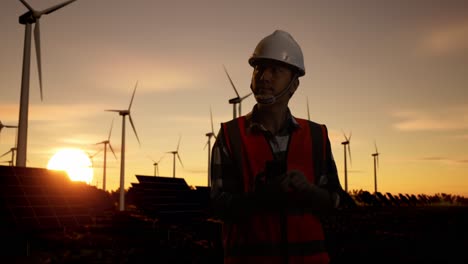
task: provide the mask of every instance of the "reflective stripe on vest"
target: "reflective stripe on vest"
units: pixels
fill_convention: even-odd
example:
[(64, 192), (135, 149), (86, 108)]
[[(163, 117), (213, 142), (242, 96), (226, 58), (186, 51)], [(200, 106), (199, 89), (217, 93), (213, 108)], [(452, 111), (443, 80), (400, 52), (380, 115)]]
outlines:
[[(226, 223), (223, 227), (223, 236), (225, 251), (225, 263), (235, 263), (246, 262), (244, 257), (249, 256), (257, 258), (265, 257), (270, 261), (272, 256), (281, 259), (284, 254), (288, 254), (290, 263), (295, 259), (300, 262), (307, 258), (312, 257), (320, 263), (328, 263), (328, 257), (324, 245), (324, 236), (322, 226), (318, 218), (312, 214), (303, 212), (299, 213), (297, 211), (284, 217), (285, 221), (281, 221), (281, 213), (262, 212), (256, 213), (239, 223)], [(264, 170), (266, 161), (274, 159), (268, 142), (262, 133), (246, 133), (245, 117), (240, 117), (229, 122), (222, 124), (224, 131), (225, 141), (234, 163), (240, 168), (243, 190), (238, 190), (245, 193), (253, 192), (254, 188), (255, 176)], [(318, 160), (322, 160), (327, 138), (324, 126), (319, 127), (314, 123), (301, 119), (296, 119), (300, 126), (290, 136), (287, 154), (287, 170), (301, 170), (310, 182), (316, 182), (317, 173), (321, 173), (322, 166), (320, 162), (313, 163), (314, 155), (320, 155)], [(287, 230), (283, 235), (281, 230)], [(233, 261), (238, 258), (239, 262)]]

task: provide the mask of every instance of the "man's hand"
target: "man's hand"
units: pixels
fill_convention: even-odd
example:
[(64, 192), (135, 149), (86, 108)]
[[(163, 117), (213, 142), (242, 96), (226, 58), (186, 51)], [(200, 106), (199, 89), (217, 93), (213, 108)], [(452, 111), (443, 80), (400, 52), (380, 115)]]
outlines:
[(255, 192), (270, 193), (272, 194), (277, 193), (284, 193), (288, 192), (290, 184), (290, 180), (289, 176), (285, 173), (278, 175), (274, 177), (267, 177), (266, 173), (261, 172), (256, 176), (255, 183)]
[(305, 176), (301, 171), (296, 170), (292, 170), (287, 172), (287, 177), (289, 178), (289, 182), (290, 186), (294, 191), (299, 193), (312, 192), (313, 186), (313, 184), (309, 182)]

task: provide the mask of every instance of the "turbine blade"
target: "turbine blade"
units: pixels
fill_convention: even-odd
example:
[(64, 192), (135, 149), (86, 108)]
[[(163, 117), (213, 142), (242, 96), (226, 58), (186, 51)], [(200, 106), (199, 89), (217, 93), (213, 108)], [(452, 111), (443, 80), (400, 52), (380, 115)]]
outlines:
[(240, 97), (240, 101), (242, 101), (251, 95), (252, 95), (252, 92), (246, 95), (241, 98)]
[(40, 92), (41, 102), (43, 99), (42, 78), (41, 58), (41, 54), (40, 37), (40, 24), (39, 19), (37, 19), (34, 31), (34, 38), (35, 42), (36, 54), (38, 69), (39, 80), (40, 88)]
[(208, 145), (209, 142), (209, 138), (203, 148), (205, 150)]
[(131, 115), (129, 115), (129, 119), (134, 132), (136, 136), (138, 142), (141, 147), (141, 144), (135, 128)]
[(351, 130), (349, 136), (348, 141), (352, 140), (351, 139), (352, 134)]
[(351, 166), (352, 164), (352, 160), (351, 156), (350, 143), (348, 143), (348, 151), (350, 163)]
[(112, 147), (110, 141), (108, 144), (110, 149), (114, 156), (117, 161), (117, 159), (116, 155)]
[(98, 150), (98, 151), (91, 155), (88, 153), (88, 154), (90, 157), (91, 160), (93, 158), (102, 151), (102, 149)]
[(116, 112), (120, 113), (122, 110), (116, 110), (112, 109), (112, 111), (110, 108), (109, 110), (105, 110), (103, 111)]
[(213, 122), (213, 120), (211, 107), (210, 105), (210, 116), (211, 128), (211, 132), (214, 133)]
[(308, 119), (310, 122), (310, 116), (309, 107), (309, 103), (308, 96), (306, 100), (308, 101), (306, 101), (307, 105), (307, 113)]
[(5, 153), (1, 156), (0, 157), (0, 158), (5, 156), (11, 152), (13, 151), (11, 149)]
[(237, 96), (238, 99), (240, 97), (238, 92), (230, 76), (227, 71), (226, 67), (223, 65), (224, 70), (234, 90)]
[(46, 9), (40, 12), (42, 14), (49, 14), (69, 4), (77, 0), (70, 0), (65, 2), (64, 2), (60, 4), (58, 4), (52, 7)]
[(376, 165), (378, 169), (379, 166), (379, 159), (377, 154), (376, 159)]
[(180, 142), (181, 140), (181, 136), (179, 136), (179, 138), (178, 143), (176, 149), (176, 153), (179, 149)]
[(176, 154), (179, 161), (182, 166), (183, 168), (184, 166), (180, 157), (178, 153), (178, 151)]
[(346, 141), (348, 141), (348, 139), (343, 130), (342, 128), (341, 130)]
[(155, 163), (156, 163), (156, 162), (148, 153), (146, 156)]
[(238, 104), (238, 116), (241, 116), (241, 107), (242, 103), (240, 101)]
[(129, 111), (131, 108), (132, 104), (136, 90), (138, 83), (138, 81), (137, 81), (135, 86), (134, 89), (130, 103), (128, 109)]
[(112, 130), (113, 126), (114, 118), (113, 118), (111, 123), (110, 132), (109, 130), (108, 140), (110, 140)]
[(26, 1), (22, 0), (20, 0), (26, 7), (28, 9), (31, 11), (35, 11), (34, 10)]

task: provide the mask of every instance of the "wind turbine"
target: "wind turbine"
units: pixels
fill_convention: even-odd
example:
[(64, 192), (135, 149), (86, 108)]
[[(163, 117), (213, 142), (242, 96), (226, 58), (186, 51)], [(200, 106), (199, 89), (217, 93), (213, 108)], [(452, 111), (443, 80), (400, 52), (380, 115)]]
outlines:
[(0, 134), (3, 128), (18, 128), (18, 126), (8, 125), (4, 125), (0, 120)]
[(164, 157), (164, 155), (160, 157), (158, 161), (155, 161), (153, 158), (149, 157), (153, 162), (154, 170), (154, 176), (158, 176), (159, 175), (159, 171), (158, 166), (161, 161)]
[(180, 135), (179, 138), (177, 146), (175, 151), (170, 151), (165, 153), (169, 153), (173, 154), (173, 178), (175, 178), (176, 166), (176, 159), (175, 161), (176, 155), (179, 161), (183, 168), (183, 164), (179, 155), (178, 151), (180, 143), (181, 137)]
[(374, 140), (375, 149), (375, 153), (370, 154), (373, 156), (374, 164), (374, 185), (375, 193), (377, 193), (377, 169), (379, 161), (378, 162), (378, 157), (380, 153), (378, 151), (377, 146), (375, 142)]
[(120, 113), (118, 114), (122, 116), (122, 134), (121, 153), (121, 157), (120, 180), (120, 199), (119, 210), (124, 212), (125, 208), (124, 204), (125, 190), (125, 126), (126, 122), (125, 122), (127, 114), (129, 117), (129, 119), (137, 140), (141, 148), (141, 144), (136, 131), (130, 112), (135, 93), (138, 83), (138, 81), (137, 81), (134, 89), (130, 103), (128, 109), (122, 110), (104, 110), (107, 111)]
[(348, 185), (347, 168), (347, 155), (346, 148), (348, 151), (350, 162), (351, 165), (351, 152), (350, 147), (351, 133), (350, 131), (349, 137), (346, 136), (343, 131), (344, 138), (345, 136), (345, 141), (341, 142), (341, 143), (344, 147), (344, 161), (345, 185), (345, 190), (347, 193), (348, 189)]
[(110, 138), (113, 126), (113, 124), (114, 118), (111, 123), (111, 125), (109, 133), (107, 140), (106, 140), (96, 143), (96, 145), (99, 144), (104, 144), (104, 152), (103, 177), (103, 184), (102, 188), (105, 192), (106, 190), (106, 176), (107, 158), (107, 145), (108, 145), (114, 156), (117, 161), (117, 158), (113, 149), (110, 142)]
[(10, 153), (11, 153), (11, 162), (9, 162), (11, 166), (13, 166), (13, 162), (15, 157), (15, 151), (17, 151), (17, 148), (16, 147), (12, 147), (11, 149), (10, 147), (10, 150), (0, 156), (0, 158), (4, 157), (5, 156)]
[(23, 58), (20, 104), (19, 120), (17, 149), (18, 148), (16, 160), (16, 166), (26, 167), (28, 118), (29, 98), (30, 78), (31, 42), (32, 24), (36, 24), (34, 30), (34, 36), (38, 69), (41, 101), (43, 100), (42, 85), (41, 53), (40, 44), (40, 24), (39, 22), (42, 15), (47, 15), (77, 0), (70, 0), (46, 9), (39, 11), (34, 9), (24, 0), (20, 0), (26, 7), (30, 11), (28, 11), (19, 17), (19, 23), (25, 25), (25, 32)]
[[(238, 116), (241, 116), (241, 109), (242, 101), (246, 98), (252, 94), (252, 92), (242, 97), (241, 98), (232, 80), (227, 71), (226, 67), (223, 65), (224, 70), (237, 96), (238, 97), (236, 97), (229, 99), (229, 103), (233, 105), (233, 119), (234, 119)], [(237, 115), (236, 110), (236, 106), (238, 103), (238, 115)]]
[(206, 143), (204, 148), (206, 148), (208, 145), (208, 187), (212, 186), (211, 185), (211, 139), (213, 136), (216, 140), (216, 134), (215, 136), (213, 125), (213, 121), (211, 107), (210, 108), (210, 112), (211, 128), (211, 132), (209, 132), (205, 134), (208, 138), (207, 143)]
[(90, 154), (90, 153), (86, 151), (87, 154), (91, 162), (91, 165), (94, 169), (94, 160), (93, 162), (94, 157), (102, 151), (103, 150), (99, 150), (93, 154)]

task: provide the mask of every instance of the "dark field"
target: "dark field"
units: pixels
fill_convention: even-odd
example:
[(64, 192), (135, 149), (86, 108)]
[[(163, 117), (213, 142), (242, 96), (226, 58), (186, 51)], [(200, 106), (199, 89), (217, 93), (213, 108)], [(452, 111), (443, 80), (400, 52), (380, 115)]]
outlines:
[[(207, 219), (175, 224), (161, 223), (135, 213), (113, 213), (94, 219), (94, 223), (88, 226), (74, 229), (66, 229), (59, 231), (47, 231), (25, 234), (11, 234), (3, 239), (7, 246), (3, 248), (3, 255), (8, 255), (17, 260), (21, 259), (34, 260), (38, 263), (216, 263), (222, 263), (222, 251), (219, 238), (220, 224)], [(416, 207), (380, 208), (361, 207), (338, 212), (333, 216), (324, 218), (328, 241), (328, 246), (333, 263), (365, 262), (372, 263), (468, 263), (468, 206), (421, 206)], [(23, 259), (26, 255), (32, 256)]]
[[(138, 176), (139, 183), (133, 183), (126, 196), (127, 211), (118, 212), (118, 192), (109, 193), (88, 185), (68, 182), (66, 176), (40, 169), (18, 169), (0, 166), (0, 232), (3, 244), (0, 250), (3, 263), (223, 263), (220, 235), (221, 223), (211, 216), (208, 204), (209, 188), (196, 188), (187, 186), (184, 180), (160, 177)], [(332, 264), (341, 263), (468, 263), (468, 203), (466, 198), (442, 194), (432, 196), (410, 195), (372, 194), (360, 191), (350, 194), (356, 206), (342, 209), (323, 219)]]

